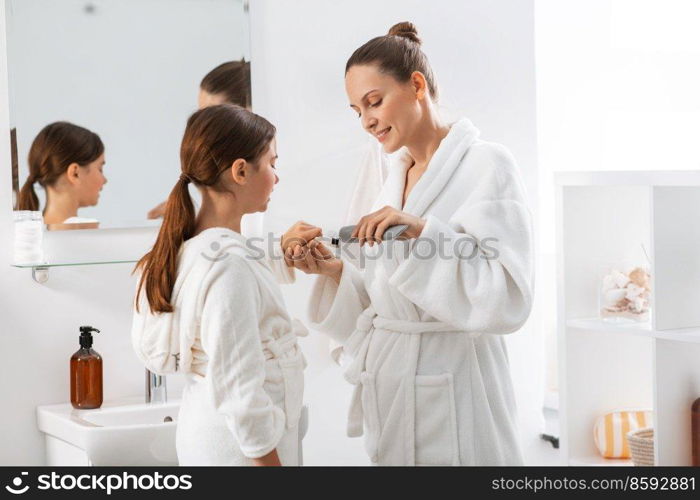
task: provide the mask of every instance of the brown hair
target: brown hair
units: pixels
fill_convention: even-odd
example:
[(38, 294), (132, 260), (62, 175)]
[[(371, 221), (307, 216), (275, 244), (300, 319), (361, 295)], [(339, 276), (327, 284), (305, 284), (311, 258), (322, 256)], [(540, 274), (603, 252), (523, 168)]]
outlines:
[(33, 186), (37, 182), (43, 187), (52, 186), (73, 162), (81, 166), (85, 166), (99, 158), (104, 153), (104, 146), (99, 136), (87, 129), (67, 122), (55, 122), (44, 127), (35, 138), (31, 146), (28, 157), (29, 174), (19, 194), (18, 210), (39, 210), (39, 201)]
[(243, 159), (254, 164), (267, 149), (276, 132), (275, 127), (265, 119), (239, 106), (224, 104), (204, 108), (194, 113), (188, 120), (180, 151), (181, 175), (168, 197), (163, 222), (153, 248), (138, 261), (135, 270), (142, 270), (136, 300), (137, 312), (140, 294), (144, 287), (151, 312), (172, 312), (171, 296), (176, 277), (178, 252), (183, 242), (193, 236), (195, 228), (195, 212), (188, 188), (189, 181), (198, 186), (206, 186), (218, 189), (217, 184), (222, 173), (230, 168), (236, 159)]
[(250, 62), (243, 60), (226, 62), (218, 66), (209, 72), (202, 80), (200, 84), (201, 89), (212, 95), (219, 94), (223, 95), (227, 103), (238, 105), (247, 108), (251, 108), (251, 92), (250, 69)]
[(399, 82), (408, 82), (413, 71), (420, 71), (425, 77), (432, 100), (437, 102), (438, 90), (434, 75), (426, 55), (421, 49), (421, 40), (418, 36), (417, 28), (411, 22), (400, 22), (391, 27), (387, 35), (376, 37), (367, 42), (353, 52), (346, 64), (345, 73), (352, 67), (358, 65), (369, 65), (376, 64), (381, 72), (391, 75)]

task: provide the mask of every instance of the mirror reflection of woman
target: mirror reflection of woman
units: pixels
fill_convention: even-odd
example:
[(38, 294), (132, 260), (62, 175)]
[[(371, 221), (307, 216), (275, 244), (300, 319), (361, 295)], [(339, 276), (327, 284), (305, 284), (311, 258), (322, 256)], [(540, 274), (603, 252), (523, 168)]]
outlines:
[(103, 172), (105, 163), (104, 146), (99, 136), (88, 129), (66, 122), (56, 122), (48, 125), (41, 130), (32, 143), (28, 157), (29, 175), (20, 192), (19, 197), (18, 210), (40, 210), (38, 197), (35, 190), (35, 184), (42, 186), (46, 193), (46, 205), (43, 211), (44, 222), (49, 225), (64, 224), (79, 224), (97, 227), (98, 223), (96, 219), (85, 218), (78, 215), (79, 208), (97, 205), (102, 188), (108, 182)]
[[(201, 81), (198, 96), (198, 109), (203, 109), (207, 107), (222, 104), (234, 104), (251, 111), (250, 61), (241, 60), (239, 61), (231, 61), (223, 63), (211, 70)], [(165, 211), (166, 204), (165, 200), (150, 210), (147, 215), (147, 219), (154, 219), (163, 218)]]

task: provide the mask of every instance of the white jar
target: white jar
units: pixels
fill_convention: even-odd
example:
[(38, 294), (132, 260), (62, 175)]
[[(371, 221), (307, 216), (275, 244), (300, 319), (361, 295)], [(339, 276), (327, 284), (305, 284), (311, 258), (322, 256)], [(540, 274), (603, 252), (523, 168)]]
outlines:
[(39, 264), (45, 263), (43, 249), (43, 219), (41, 211), (14, 211), (14, 263), (18, 265)]

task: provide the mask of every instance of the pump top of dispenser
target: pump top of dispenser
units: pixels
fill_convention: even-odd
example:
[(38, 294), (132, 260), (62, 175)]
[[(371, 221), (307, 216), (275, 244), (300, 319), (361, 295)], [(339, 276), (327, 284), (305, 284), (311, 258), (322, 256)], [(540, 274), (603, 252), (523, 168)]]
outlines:
[(79, 339), (81, 348), (91, 348), (93, 343), (93, 339), (92, 334), (93, 332), (98, 333), (101, 331), (91, 326), (82, 326), (79, 328), (80, 332), (80, 337)]

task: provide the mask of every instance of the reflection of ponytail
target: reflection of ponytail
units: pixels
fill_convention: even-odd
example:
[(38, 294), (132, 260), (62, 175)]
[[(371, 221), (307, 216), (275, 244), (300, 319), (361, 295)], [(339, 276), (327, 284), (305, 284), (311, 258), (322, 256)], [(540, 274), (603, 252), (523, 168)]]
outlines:
[(151, 312), (173, 312), (172, 293), (177, 276), (177, 260), (180, 249), (184, 241), (192, 237), (196, 227), (195, 212), (188, 188), (189, 181), (200, 187), (220, 188), (218, 184), (222, 173), (230, 168), (237, 159), (243, 159), (255, 166), (259, 158), (268, 148), (275, 135), (275, 127), (262, 117), (235, 105), (225, 104), (205, 108), (194, 113), (188, 120), (180, 150), (181, 176), (168, 197), (163, 222), (153, 248), (138, 261), (135, 270), (142, 272), (137, 292), (135, 307), (138, 312), (140, 295), (144, 288)]
[(54, 185), (62, 174), (66, 172), (69, 166), (74, 163), (85, 166), (97, 160), (104, 152), (104, 146), (98, 135), (88, 129), (66, 122), (55, 122), (46, 126), (41, 130), (32, 143), (28, 157), (29, 175), (20, 192), (18, 210), (39, 210), (39, 201), (33, 185), (37, 182), (45, 188)]
[(39, 211), (39, 200), (34, 188), (35, 178), (31, 175), (30, 175), (21, 189), (19, 194), (18, 209), (21, 210)]
[(188, 190), (189, 178), (183, 174), (172, 190), (167, 200), (164, 217), (157, 239), (151, 251), (141, 258), (137, 265), (142, 272), (136, 299), (136, 307), (138, 312), (138, 305), (141, 289), (145, 286), (146, 295), (152, 311), (163, 312), (172, 312), (173, 308), (170, 302), (176, 277), (177, 265), (177, 258), (180, 248), (184, 241), (192, 237), (195, 229), (195, 210)]

